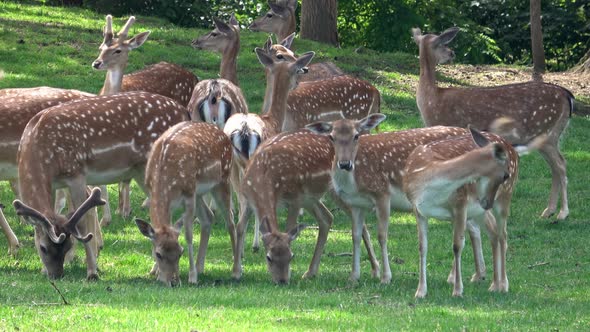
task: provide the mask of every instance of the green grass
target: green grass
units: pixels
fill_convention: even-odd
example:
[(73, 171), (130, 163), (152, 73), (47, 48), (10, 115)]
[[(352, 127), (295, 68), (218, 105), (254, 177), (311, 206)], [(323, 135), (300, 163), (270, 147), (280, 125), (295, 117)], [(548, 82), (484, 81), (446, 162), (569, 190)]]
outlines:
[[(284, 287), (272, 285), (263, 254), (246, 250), (243, 281), (231, 281), (231, 253), (228, 236), (220, 222), (214, 225), (204, 274), (199, 275), (199, 286), (187, 286), (188, 266), (186, 256), (181, 259), (182, 288), (164, 288), (148, 274), (152, 263), (150, 243), (139, 232), (133, 222), (115, 216), (112, 225), (104, 229), (105, 248), (99, 258), (101, 281), (87, 283), (82, 247), (78, 246), (78, 258), (66, 268), (65, 277), (55, 283), (71, 305), (61, 305), (60, 297), (40, 271), (41, 263), (34, 249), (32, 227), (19, 223), (9, 202), (15, 199), (5, 182), (0, 187), (0, 201), (7, 205), (5, 213), (23, 245), (17, 259), (0, 254), (0, 330), (56, 330), (74, 327), (81, 330), (355, 330), (590, 330), (590, 249), (586, 242), (590, 237), (589, 206), (590, 121), (574, 117), (564, 137), (562, 149), (568, 162), (570, 204), (571, 214), (567, 221), (554, 224), (537, 217), (545, 206), (551, 181), (548, 167), (537, 154), (523, 158), (519, 182), (514, 196), (509, 227), (508, 273), (511, 291), (507, 294), (488, 293), (489, 280), (478, 284), (467, 282), (473, 270), (473, 257), (468, 243), (463, 256), (464, 298), (453, 298), (446, 277), (452, 262), (451, 228), (448, 223), (431, 221), (429, 235), (428, 298), (417, 301), (413, 296), (417, 285), (418, 255), (415, 222), (412, 215), (394, 213), (391, 219), (389, 245), (393, 276), (391, 286), (370, 278), (368, 262), (363, 258), (361, 282), (355, 286), (348, 281), (352, 257), (336, 255), (351, 251), (350, 222), (342, 212), (335, 211), (335, 223), (324, 252), (319, 276), (312, 280), (300, 280), (311, 258), (317, 232), (314, 228), (307, 229), (293, 245), (295, 255), (291, 285)], [(0, 67), (4, 72), (0, 88), (48, 85), (97, 92), (102, 84), (105, 73), (92, 70), (90, 65), (98, 53), (104, 17), (85, 10), (22, 5), (2, 2), (0, 6)], [(382, 130), (393, 130), (421, 126), (410, 82), (417, 81), (418, 63), (416, 55), (380, 53), (367, 51), (357, 54), (351, 49), (336, 49), (311, 42), (296, 40), (296, 51), (316, 50), (318, 55), (315, 61), (330, 60), (347, 71), (371, 81), (383, 93), (382, 111), (389, 116)], [(162, 60), (181, 64), (203, 78), (216, 78), (220, 56), (216, 54), (191, 49), (189, 41), (206, 31), (177, 28), (155, 18), (139, 16), (131, 34), (149, 29), (153, 32), (146, 44), (131, 53), (128, 72)], [(240, 82), (252, 111), (260, 110), (264, 91), (264, 74), (252, 51), (264, 43), (266, 36), (243, 31), (239, 66)], [(139, 208), (143, 198), (133, 186), (132, 216), (147, 218), (147, 212)], [(484, 241), (484, 253), (489, 267), (491, 257), (489, 245)], [(367, 222), (375, 239), (375, 216), (371, 216)], [(111, 204), (116, 202), (116, 187), (110, 186)], [(115, 18), (115, 30), (121, 26), (124, 18)], [(0, 235), (0, 248), (8, 247), (5, 238)], [(306, 214), (302, 222), (316, 225)], [(247, 241), (247, 249), (252, 239), (251, 226)]]

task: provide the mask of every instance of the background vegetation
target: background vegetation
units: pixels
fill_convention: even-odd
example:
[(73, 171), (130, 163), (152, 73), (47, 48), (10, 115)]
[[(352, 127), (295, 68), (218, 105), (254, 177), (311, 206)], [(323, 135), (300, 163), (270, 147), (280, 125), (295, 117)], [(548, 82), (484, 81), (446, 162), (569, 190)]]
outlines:
[[(10, 203), (14, 198), (6, 183), (0, 185), (0, 201), (6, 205), (5, 213), (23, 245), (17, 258), (0, 255), (0, 330), (16, 331), (43, 330), (221, 330), (225, 331), (260, 330), (440, 331), (446, 330), (507, 331), (547, 330), (554, 331), (590, 330), (590, 246), (589, 198), (590, 120), (574, 116), (563, 139), (562, 150), (568, 162), (570, 204), (571, 214), (567, 221), (554, 224), (537, 217), (545, 206), (551, 181), (548, 167), (538, 153), (522, 158), (519, 180), (514, 197), (509, 225), (508, 273), (511, 291), (507, 294), (488, 293), (489, 280), (474, 285), (467, 281), (473, 270), (473, 260), (468, 240), (463, 256), (464, 298), (453, 298), (446, 278), (452, 262), (451, 228), (447, 222), (431, 221), (429, 230), (428, 298), (418, 301), (413, 298), (417, 284), (418, 256), (415, 220), (411, 214), (393, 213), (390, 225), (389, 249), (393, 275), (392, 285), (383, 285), (370, 277), (368, 262), (363, 257), (361, 282), (355, 285), (348, 282), (351, 260), (350, 222), (344, 214), (335, 210), (335, 221), (326, 246), (318, 278), (311, 280), (300, 280), (309, 263), (317, 235), (314, 220), (305, 214), (301, 220), (311, 226), (292, 244), (295, 255), (291, 285), (283, 287), (273, 285), (266, 269), (264, 254), (246, 250), (243, 281), (231, 281), (231, 251), (227, 234), (221, 222), (214, 225), (206, 263), (206, 272), (199, 276), (199, 286), (187, 286), (188, 264), (185, 255), (181, 260), (182, 287), (173, 289), (162, 287), (148, 273), (152, 263), (150, 242), (141, 235), (132, 221), (115, 217), (111, 226), (103, 230), (105, 246), (99, 258), (101, 281), (87, 283), (83, 249), (79, 246), (77, 260), (66, 266), (65, 277), (55, 283), (70, 304), (65, 306), (55, 290), (40, 272), (41, 264), (33, 246), (32, 227), (20, 223)], [(0, 68), (3, 72), (0, 88), (48, 85), (97, 92), (104, 81), (104, 72), (94, 71), (90, 65), (98, 53), (105, 16), (86, 9), (23, 5), (0, 1)], [(389, 116), (382, 130), (396, 130), (422, 126), (415, 103), (418, 61), (413, 50), (409, 53), (364, 51), (359, 53), (350, 48), (337, 49), (306, 41), (295, 40), (297, 52), (317, 51), (316, 61), (331, 60), (346, 71), (369, 80), (382, 92), (382, 112)], [(217, 77), (220, 57), (216, 54), (192, 49), (189, 42), (206, 30), (180, 28), (158, 18), (139, 15), (130, 35), (149, 29), (153, 32), (145, 45), (130, 54), (129, 72), (162, 60), (181, 64), (203, 79)], [(266, 41), (266, 35), (244, 31), (238, 67), (241, 86), (252, 111), (260, 110), (264, 89), (264, 73), (251, 50)], [(138, 208), (144, 198), (137, 187), (132, 187), (132, 216), (147, 218), (147, 211)], [(377, 247), (375, 217), (371, 214), (367, 222)], [(455, 78), (440, 76), (442, 84), (464, 84)], [(484, 253), (490, 269), (490, 247), (484, 239)], [(124, 16), (114, 19), (115, 30), (126, 21)], [(112, 205), (116, 202), (116, 186), (110, 188)], [(7, 247), (6, 239), (0, 235), (0, 251)], [(246, 243), (252, 243), (251, 227)], [(200, 230), (195, 225), (195, 240)]]

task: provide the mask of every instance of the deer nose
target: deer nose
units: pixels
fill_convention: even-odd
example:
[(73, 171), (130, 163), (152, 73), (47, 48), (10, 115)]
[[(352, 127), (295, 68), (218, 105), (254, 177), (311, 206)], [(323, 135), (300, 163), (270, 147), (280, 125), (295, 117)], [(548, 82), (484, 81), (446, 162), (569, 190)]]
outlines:
[(484, 199), (480, 199), (480, 203), (481, 207), (485, 210), (488, 210), (492, 208), (493, 202), (493, 201), (486, 198), (482, 198)]
[(352, 161), (348, 160), (350, 161), (338, 161), (338, 167), (343, 170), (350, 171), (353, 169), (353, 165)]
[(95, 69), (100, 69), (100, 68), (102, 65), (102, 61), (96, 60), (92, 63), (92, 67)]

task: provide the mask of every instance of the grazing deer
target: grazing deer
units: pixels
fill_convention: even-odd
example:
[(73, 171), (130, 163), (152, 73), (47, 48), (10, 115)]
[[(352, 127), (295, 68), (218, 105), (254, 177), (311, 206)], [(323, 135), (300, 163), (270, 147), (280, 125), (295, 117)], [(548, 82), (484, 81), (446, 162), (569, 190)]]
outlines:
[(240, 88), (229, 80), (223, 79), (211, 79), (199, 82), (195, 87), (190, 101), (187, 108), (193, 121), (199, 121), (212, 123), (222, 130), (230, 117), (234, 114), (239, 113), (245, 114), (249, 111), (247, 104)]
[(483, 134), (470, 128), (470, 134), (433, 142), (418, 147), (408, 156), (403, 180), (404, 190), (413, 206), (418, 226), (420, 261), (420, 270), (419, 285), (415, 295), (418, 299), (425, 297), (427, 292), (426, 273), (427, 238), (428, 218), (436, 218), (442, 220), (451, 220), (453, 225), (453, 247), (454, 259), (453, 268), (448, 281), (454, 285), (452, 296), (462, 296), (463, 288), (461, 273), (461, 254), (464, 244), (464, 232), (467, 220), (471, 220), (480, 225), (485, 225), (490, 235), (493, 254), (494, 275), (490, 291), (508, 291), (508, 281), (506, 275), (506, 250), (507, 246), (506, 227), (512, 194), (518, 173), (518, 153), (507, 141), (496, 135), (488, 133)]
[(261, 32), (274, 33), (277, 37), (278, 40), (282, 40), (296, 31), (296, 18), (295, 13), (297, 6), (297, 0), (286, 0), (281, 3), (277, 2), (267, 1), (270, 9), (265, 15), (253, 21), (248, 28), (250, 31), (257, 32)]
[(5, 217), (3, 213), (4, 205), (0, 204), (0, 227), (4, 233), (8, 241), (9, 249), (9, 254), (14, 257), (17, 253), (20, 246), (20, 244), (16, 236), (12, 230)]
[[(196, 284), (198, 273), (203, 273), (206, 251), (211, 229), (212, 214), (203, 201), (202, 196), (211, 192), (226, 223), (230, 237), (233, 251), (235, 252), (235, 232), (232, 212), (230, 207), (231, 193), (229, 178), (232, 159), (232, 150), (231, 143), (227, 136), (213, 124), (206, 123), (182, 122), (169, 129), (155, 142), (146, 167), (146, 186), (149, 190), (152, 201), (150, 208), (151, 225), (140, 219), (135, 219), (141, 233), (152, 241), (155, 263), (152, 273), (156, 273), (159, 280), (172, 287), (180, 284), (178, 263), (183, 250), (178, 241), (180, 229), (184, 223), (189, 256), (189, 283)], [(196, 267), (193, 258), (193, 219), (196, 211), (201, 227), (201, 237)], [(185, 211), (182, 220), (175, 225), (170, 225), (173, 206), (183, 203)]]
[[(314, 132), (329, 137), (334, 147), (335, 155), (331, 164), (331, 175), (334, 191), (343, 201), (351, 207), (353, 247), (353, 260), (351, 280), (356, 281), (360, 278), (360, 238), (366, 212), (375, 208), (378, 220), (378, 240), (381, 247), (382, 266), (381, 283), (389, 283), (392, 277), (388, 257), (387, 245), (390, 208), (400, 211), (412, 211), (412, 205), (403, 191), (404, 168), (407, 158), (416, 147), (430, 142), (466, 134), (466, 129), (441, 126), (369, 135), (360, 135), (360, 133), (370, 131), (386, 118), (381, 114), (372, 114), (361, 120), (351, 120), (345, 119), (332, 122), (318, 122), (305, 126)], [(478, 230), (469, 227), (476, 259), (476, 273), (473, 280), (478, 280), (484, 277), (485, 271)]]
[(230, 81), (237, 86), (239, 86), (237, 75), (237, 58), (240, 50), (239, 25), (233, 13), (228, 24), (214, 17), (213, 20), (215, 25), (215, 29), (205, 35), (193, 40), (191, 44), (194, 48), (218, 52), (222, 54), (219, 77)]
[[(145, 92), (128, 92), (114, 95), (91, 97), (50, 108), (34, 116), (26, 126), (19, 148), (18, 159), (19, 186), (21, 199), (48, 219), (54, 226), (57, 218), (51, 206), (52, 189), (68, 186), (75, 207), (81, 206), (86, 196), (86, 185), (100, 185), (135, 179), (142, 187), (144, 179), (144, 171), (148, 153), (154, 141), (167, 129), (177, 123), (188, 119), (186, 108), (170, 98)], [(77, 226), (94, 230), (95, 239), (86, 243), (87, 273), (88, 279), (97, 279), (96, 255), (101, 240), (100, 229), (96, 222), (85, 217)], [(48, 271), (56, 269), (59, 265), (63, 266), (63, 261), (56, 257), (45, 258), (47, 253), (39, 248), (39, 253)], [(47, 237), (48, 233), (37, 227), (36, 232), (38, 237)], [(54, 252), (56, 248), (51, 247), (47, 251)]]
[[(266, 249), (266, 258), (269, 271), (274, 282), (282, 285), (290, 280), (290, 265), (293, 255), (290, 246), (305, 226), (296, 223), (300, 208), (305, 208), (318, 221), (319, 231), (316, 245), (311, 263), (303, 278), (311, 278), (317, 274), (322, 253), (334, 217), (319, 199), (330, 189), (330, 168), (334, 153), (327, 137), (314, 134), (305, 130), (298, 131), (279, 134), (263, 144), (250, 160), (241, 183), (240, 191), (247, 201), (246, 209), (241, 212), (237, 230), (237, 245), (234, 260), (234, 277), (239, 278), (241, 274), (241, 258), (243, 253), (244, 235), (250, 214), (254, 213), (255, 219), (261, 221), (260, 227), (263, 243)], [(287, 233), (279, 231), (276, 209), (284, 205), (288, 206), (287, 221)], [(368, 249), (374, 276), (378, 276), (379, 264), (375, 259), (369, 237), (364, 237)], [(368, 231), (363, 234), (368, 236)]]
[(412, 29), (414, 41), (419, 45), (420, 63), (420, 78), (416, 98), (425, 126), (448, 125), (465, 127), (469, 124), (477, 128), (487, 129), (494, 120), (501, 117), (510, 117), (518, 124), (509, 140), (513, 144), (526, 144), (541, 135), (548, 135), (544, 143), (538, 150), (550, 166), (552, 174), (552, 186), (548, 206), (540, 216), (549, 217), (555, 213), (559, 196), (561, 193), (561, 209), (557, 216), (558, 221), (565, 219), (569, 213), (567, 193), (566, 163), (558, 148), (559, 139), (567, 125), (573, 108), (574, 97), (570, 92), (559, 86), (538, 82), (531, 82), (484, 88), (438, 88), (436, 80), (435, 65), (447, 62), (454, 58), (454, 53), (448, 46), (458, 32), (459, 28), (451, 28), (438, 35), (430, 34), (422, 35), (420, 29)]
[[(130, 51), (141, 46), (147, 39), (151, 32), (149, 31), (142, 32), (133, 37), (128, 39), (129, 28), (135, 23), (135, 17), (131, 16), (115, 38), (112, 25), (112, 16), (107, 14), (105, 28), (103, 33), (104, 39), (99, 48), (100, 52), (97, 58), (91, 65), (94, 69), (107, 71), (105, 82), (99, 94), (106, 95), (132, 91), (145, 91), (169, 97), (175, 100), (184, 106), (187, 106), (195, 86), (198, 82), (198, 78), (192, 73), (177, 65), (165, 62), (158, 63), (128, 75), (123, 75), (128, 62), (128, 55)], [(126, 219), (130, 214), (129, 185), (124, 183), (119, 185), (119, 205), (117, 211)], [(111, 220), (106, 185), (102, 187), (107, 202), (107, 218), (103, 218), (102, 225), (109, 224)]]

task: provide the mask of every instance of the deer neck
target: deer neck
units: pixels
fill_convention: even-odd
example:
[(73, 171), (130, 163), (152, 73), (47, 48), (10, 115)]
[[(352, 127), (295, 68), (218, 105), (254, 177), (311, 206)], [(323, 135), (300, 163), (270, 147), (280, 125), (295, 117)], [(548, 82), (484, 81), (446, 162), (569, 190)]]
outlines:
[(436, 76), (436, 60), (434, 56), (427, 47), (422, 44), (419, 51), (420, 71), (419, 82), (417, 92), (417, 103), (421, 113), (425, 112), (429, 105), (432, 105), (433, 100), (436, 96), (437, 87)]
[[(43, 162), (42, 158), (36, 158), (39, 162), (32, 162), (22, 163), (19, 166), (19, 172), (24, 175), (19, 178), (19, 191), (20, 199), (26, 204), (34, 208), (49, 218), (54, 214), (52, 206), (52, 182), (49, 173), (43, 166), (49, 166)], [(21, 158), (24, 158), (25, 153), (21, 153)]]
[(240, 41), (238, 36), (236, 42), (229, 45), (223, 52), (220, 67), (220, 77), (229, 81), (233, 83), (237, 86), (239, 86), (238, 82), (237, 73), (237, 59), (240, 48)]
[(266, 84), (264, 99), (261, 114), (267, 114), (270, 108), (270, 105), (272, 101), (273, 83), (272, 75), (271, 75), (269, 70), (265, 68)]
[(109, 95), (118, 93), (121, 91), (124, 72), (126, 65), (121, 65), (113, 68), (109, 68), (107, 71), (105, 81), (103, 87), (100, 92), (100, 95)]
[[(156, 228), (161, 228), (166, 225), (169, 225), (171, 221), (170, 204), (167, 195), (160, 195), (156, 194), (155, 196), (151, 196), (150, 205), (150, 213), (151, 221), (155, 229)], [(155, 191), (152, 191), (152, 194), (155, 194)]]
[(281, 26), (281, 29), (278, 31), (277, 36), (278, 41), (284, 40), (286, 38), (291, 34), (296, 31), (296, 27), (295, 14), (290, 8), (289, 11), (289, 19), (287, 23)]
[(283, 73), (277, 73), (277, 77), (273, 77), (276, 75), (269, 74), (267, 80), (267, 84), (271, 86), (269, 108), (267, 113), (263, 120), (267, 129), (267, 132), (273, 136), (279, 133), (282, 127), (285, 117), (285, 113), (287, 112), (288, 98), (290, 81), (289, 77), (283, 77), (289, 74)]

